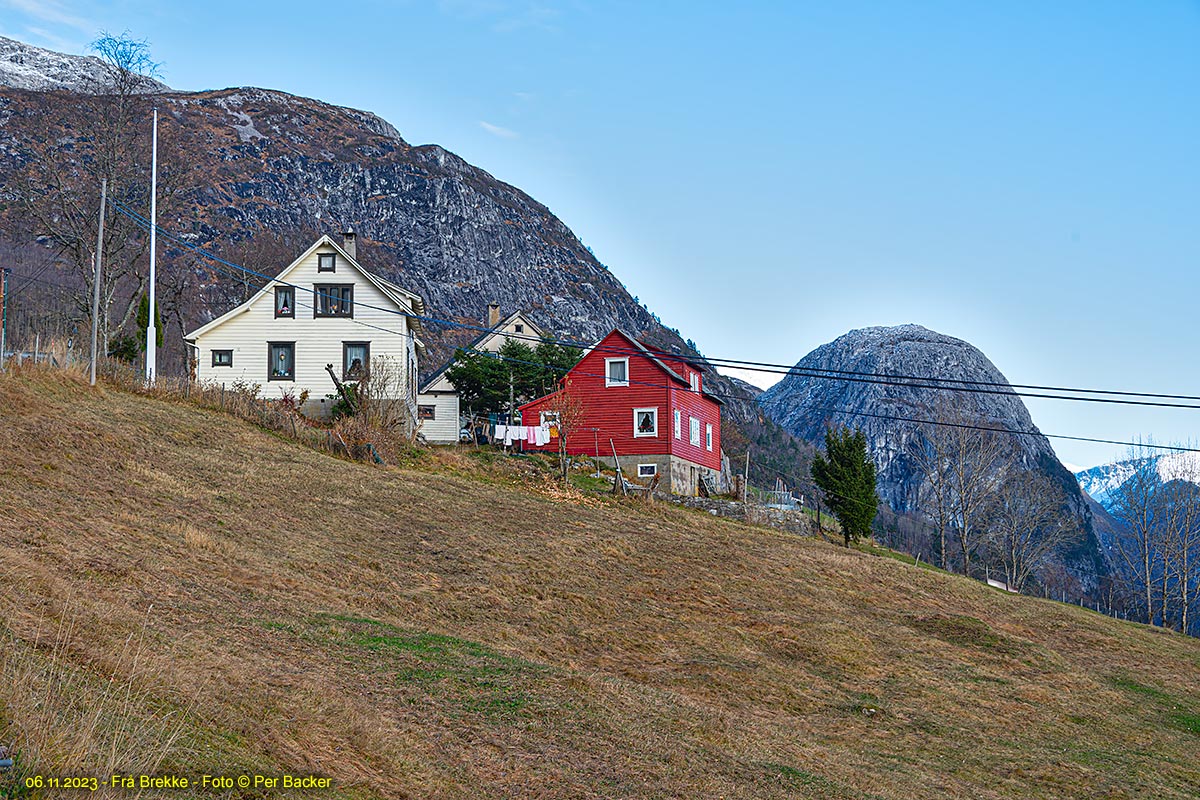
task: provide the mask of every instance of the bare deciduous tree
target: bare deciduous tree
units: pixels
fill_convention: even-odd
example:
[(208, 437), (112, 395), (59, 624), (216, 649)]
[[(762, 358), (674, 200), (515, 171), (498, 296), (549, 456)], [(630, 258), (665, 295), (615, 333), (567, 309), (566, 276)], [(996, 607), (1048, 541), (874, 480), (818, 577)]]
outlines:
[(1129, 449), (1129, 461), (1133, 466), (1132, 472), (1111, 495), (1112, 499), (1111, 512), (1124, 526), (1124, 535), (1117, 538), (1117, 550), (1129, 572), (1135, 579), (1144, 604), (1147, 622), (1154, 625), (1155, 615), (1153, 598), (1154, 580), (1158, 558), (1158, 502), (1157, 491), (1161, 482), (1157, 470), (1157, 459), (1148, 447), (1136, 446)]
[(971, 557), (978, 545), (978, 528), (992, 494), (997, 490), (1006, 446), (1007, 433), (1001, 429), (990, 429), (976, 417), (969, 417), (947, 401), (941, 401), (933, 411), (932, 419), (935, 424), (924, 426), (922, 440), (913, 447), (914, 460), (922, 471), (931, 501), (927, 513), (940, 530), (944, 566), (948, 561), (946, 554), (946, 529), (951, 529), (956, 537), (964, 574), (970, 574)]
[(571, 378), (567, 377), (563, 381), (560, 389), (552, 395), (546, 404), (544, 413), (548, 421), (557, 427), (561, 478), (565, 484), (568, 480), (568, 469), (569, 461), (567, 453), (568, 437), (580, 428), (585, 415), (585, 405), (577, 392), (573, 391)]
[(1002, 480), (988, 505), (985, 549), (1004, 570), (1007, 586), (1022, 592), (1031, 575), (1046, 563), (1056, 550), (1079, 537), (1081, 532), (1078, 522), (1065, 508), (1062, 493), (1049, 478), (1018, 463), (1012, 463), (1005, 468)]
[[(158, 65), (150, 59), (148, 44), (125, 33), (118, 36), (105, 34), (92, 45), (105, 68), (108, 83), (96, 94), (73, 96), (70, 103), (43, 103), (31, 112), (39, 115), (36, 137), (19, 143), (29, 156), (21, 173), (13, 177), (13, 190), (31, 225), (30, 233), (53, 247), (65, 268), (74, 273), (82, 287), (74, 301), (80, 313), (90, 318), (100, 180), (107, 180), (110, 208), (124, 206), (145, 215), (149, 206), (151, 101), (147, 93)], [(102, 272), (101, 328), (104, 340), (131, 323), (147, 286), (148, 237), (137, 223), (120, 213), (111, 213), (106, 220)], [(166, 125), (160, 133), (159, 210), (166, 214), (176, 202), (188, 170), (171, 145), (172, 132)]]

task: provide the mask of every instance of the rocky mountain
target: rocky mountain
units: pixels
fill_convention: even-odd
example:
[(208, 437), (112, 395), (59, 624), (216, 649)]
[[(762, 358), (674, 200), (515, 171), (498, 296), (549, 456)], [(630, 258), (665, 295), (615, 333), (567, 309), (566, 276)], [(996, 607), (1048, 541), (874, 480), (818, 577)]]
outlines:
[(1138, 470), (1148, 466), (1153, 469), (1160, 481), (1167, 483), (1173, 480), (1182, 480), (1200, 484), (1200, 453), (1180, 452), (1130, 459), (1090, 468), (1076, 473), (1076, 477), (1083, 491), (1108, 510), (1112, 509), (1114, 493)]
[[(439, 146), (409, 144), (393, 126), (373, 114), (281, 92), (250, 87), (196, 92), (165, 91), (153, 96), (160, 115), (160, 175), (173, 193), (170, 202), (160, 201), (160, 224), (199, 247), (215, 248), (233, 260), (269, 274), (283, 267), (315, 234), (357, 230), (359, 259), (376, 272), (424, 296), (430, 315), (447, 323), (428, 322), (424, 338), (430, 349), (422, 370), (427, 375), (476, 332), (456, 325), (482, 324), (488, 303), (499, 303), (504, 313), (524, 308), (543, 329), (577, 341), (594, 341), (616, 325), (658, 347), (690, 353), (683, 339), (653, 316), (544, 204)], [(70, 92), (101, 92), (104, 68), (96, 59), (61, 55), (5, 39), (0, 68), (0, 223), (0, 248), (46, 240), (40, 221), (23, 213), (16, 193), (32, 164), (56, 162), (71, 176), (88, 157), (88, 104), (72, 101)], [(232, 307), (217, 284), (230, 280), (168, 243), (159, 259), (160, 276), (192, 271), (204, 281), (204, 302), (161, 299), (164, 316), (176, 315), (177, 327), (187, 329)], [(745, 423), (760, 416), (750, 393), (711, 371), (706, 385), (724, 396), (726, 416)], [(144, 101), (139, 118), (148, 150), (149, 101)], [(288, 243), (264, 254), (249, 244), (262, 240)], [(95, 191), (83, 192), (90, 209)]]
[[(110, 68), (97, 57), (72, 56), (40, 48), (15, 40), (0, 36), (0, 86), (33, 91), (64, 91), (91, 94), (104, 92), (111, 79)], [(170, 90), (165, 84), (147, 77), (138, 88), (145, 92), (158, 92)]]
[[(763, 410), (789, 433), (813, 443), (822, 442), (826, 427), (844, 425), (864, 431), (878, 469), (880, 497), (897, 513), (918, 511), (924, 476), (912, 457), (923, 427), (917, 421), (930, 419), (947, 409), (947, 398), (952, 398), (952, 412), (971, 424), (1032, 433), (1004, 437), (1004, 445), (1015, 460), (1050, 477), (1061, 488), (1087, 532), (1087, 541), (1069, 555), (1073, 567), (1082, 574), (1101, 574), (1107, 569), (1092, 528), (1092, 517), (1070, 472), (1060, 464), (1047, 439), (1038, 432), (1021, 398), (1009, 389), (1007, 380), (982, 352), (966, 342), (916, 325), (856, 329), (813, 351), (796, 364), (795, 371), (758, 398)], [(920, 381), (900, 379), (929, 376), (995, 384), (1000, 393), (951, 393), (918, 385)], [(868, 376), (898, 376), (892, 379)]]

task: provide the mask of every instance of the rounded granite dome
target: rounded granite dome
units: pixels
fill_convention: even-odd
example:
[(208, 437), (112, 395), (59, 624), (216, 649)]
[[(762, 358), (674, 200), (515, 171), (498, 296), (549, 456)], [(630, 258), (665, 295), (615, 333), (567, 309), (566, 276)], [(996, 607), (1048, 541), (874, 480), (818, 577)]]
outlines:
[[(1015, 431), (1038, 431), (1020, 397), (1013, 393), (1005, 377), (982, 352), (965, 341), (913, 324), (889, 327), (871, 327), (851, 331), (809, 353), (797, 363), (796, 370), (760, 396), (759, 402), (768, 415), (793, 435), (815, 443), (821, 441), (828, 426), (846, 426), (866, 432), (879, 471), (881, 494), (898, 511), (909, 505), (914, 481), (906, 455), (923, 426), (921, 422), (951, 413), (973, 423)], [(1008, 437), (1012, 447), (1026, 463), (1057, 463), (1048, 441), (1040, 434)]]

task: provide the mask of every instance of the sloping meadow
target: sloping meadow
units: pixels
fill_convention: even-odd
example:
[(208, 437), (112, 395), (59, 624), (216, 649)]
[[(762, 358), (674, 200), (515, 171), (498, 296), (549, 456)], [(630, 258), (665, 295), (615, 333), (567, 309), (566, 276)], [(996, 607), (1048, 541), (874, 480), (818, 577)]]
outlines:
[[(10, 786), (31, 776), (324, 776), (329, 797), (537, 797), (1088, 798), (1193, 797), (1200, 782), (1200, 643), (1047, 601), (1004, 594), (956, 576), (672, 507), (538, 492), (508, 472), (451, 475), (443, 458), (417, 459), (419, 470), (364, 465), (313, 451), (215, 411), (86, 385), (66, 375), (24, 371), (0, 378), (0, 636), (0, 741), (18, 752)], [(313, 796), (278, 786), (211, 791), (211, 796)]]

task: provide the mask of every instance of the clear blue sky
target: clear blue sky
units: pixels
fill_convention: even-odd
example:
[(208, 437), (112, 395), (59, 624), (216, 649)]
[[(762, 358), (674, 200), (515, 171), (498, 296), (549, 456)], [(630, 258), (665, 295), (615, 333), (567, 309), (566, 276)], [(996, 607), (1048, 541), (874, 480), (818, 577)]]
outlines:
[[(392, 122), (411, 143), (439, 143), (549, 205), (648, 306), (712, 356), (790, 363), (851, 328), (913, 322), (968, 340), (984, 351), (1012, 382), (1200, 394), (1197, 354), (1200, 270), (1200, 4), (1194, 0), (1010, 2), (766, 2), (752, 3), (459, 0), (330, 4), (68, 0), (0, 0), (0, 34), (79, 54), (101, 29), (148, 38), (168, 84), (185, 89), (259, 85), (373, 111)], [(1030, 400), (1034, 420), (1046, 432), (1120, 439), (1151, 435), (1161, 442), (1200, 438), (1200, 411), (1166, 411)], [(1054, 442), (1064, 461), (1087, 466), (1120, 456), (1120, 448)]]

